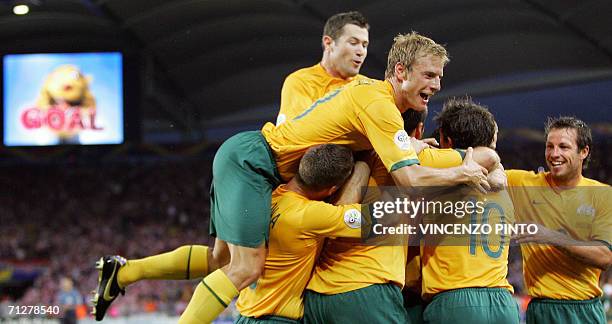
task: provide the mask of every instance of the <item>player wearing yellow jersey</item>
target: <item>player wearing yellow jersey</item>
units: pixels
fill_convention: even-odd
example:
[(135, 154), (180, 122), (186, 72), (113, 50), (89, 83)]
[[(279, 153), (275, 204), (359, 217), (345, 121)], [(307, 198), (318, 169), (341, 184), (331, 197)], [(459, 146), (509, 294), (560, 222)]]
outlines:
[(582, 176), (582, 170), (587, 164), (591, 154), (592, 142), (591, 130), (584, 122), (572, 117), (549, 118), (546, 129), (546, 141), (545, 158), (549, 171), (537, 173), (519, 170), (507, 170), (510, 193), (516, 208), (522, 210), (517, 216), (519, 222), (531, 222), (537, 224), (537, 233), (523, 233), (515, 237), (521, 247), (526, 288), (532, 298), (527, 311), (527, 323), (606, 323), (603, 307), (600, 299), (602, 292), (598, 284), (601, 272), (607, 270), (612, 263), (612, 254), (610, 246), (612, 239), (612, 211), (611, 204), (612, 194), (609, 186)]
[(322, 40), (323, 54), (321, 62), (309, 67), (298, 70), (290, 74), (285, 80), (281, 92), (281, 102), (276, 124), (278, 125), (297, 116), (317, 99), (322, 97), (327, 93), (356, 79), (365, 78), (358, 73), (367, 56), (367, 50), (369, 43), (369, 26), (366, 18), (359, 12), (353, 11), (335, 14), (327, 20), (324, 27)]
[[(423, 223), (440, 224), (458, 224), (470, 226), (471, 233), (454, 233), (440, 237), (436, 237), (430, 233), (424, 233), (421, 249), (422, 281), (421, 293), (424, 299), (430, 301), (423, 314), (424, 323), (445, 323), (460, 319), (472, 323), (519, 323), (518, 306), (512, 296), (513, 289), (506, 278), (508, 270), (508, 252), (510, 236), (499, 229), (496, 225), (514, 224), (514, 208), (507, 191), (503, 190), (485, 195), (471, 193), (467, 194), (452, 192), (446, 196), (453, 201), (481, 203), (481, 207), (466, 215), (448, 215), (440, 214), (424, 215)], [(456, 99), (447, 101), (436, 119), (439, 129), (441, 147), (461, 149), (471, 146), (487, 146), (495, 147), (495, 123), (492, 114), (485, 108), (468, 99)], [(491, 225), (491, 231), (486, 230), (485, 224)], [(442, 202), (444, 197), (435, 197)]]
[(308, 150), (300, 162), (298, 175), (286, 184), (278, 187), (272, 195), (273, 212), (270, 224), (270, 239), (268, 245), (268, 253), (263, 274), (255, 284), (242, 290), (237, 303), (241, 316), (236, 323), (256, 323), (280, 321), (297, 323), (302, 317), (303, 313), (302, 293), (311, 275), (312, 270), (325, 237), (345, 237), (360, 238), (362, 234), (360, 213), (362, 209), (358, 203), (361, 199), (361, 187), (366, 185), (369, 174), (369, 168), (366, 163), (358, 161), (355, 165), (355, 170), (347, 184), (350, 190), (344, 190), (339, 199), (343, 206), (336, 206), (320, 201), (328, 197), (341, 186), (352, 170), (353, 160), (352, 153), (348, 148), (335, 145), (321, 145)]

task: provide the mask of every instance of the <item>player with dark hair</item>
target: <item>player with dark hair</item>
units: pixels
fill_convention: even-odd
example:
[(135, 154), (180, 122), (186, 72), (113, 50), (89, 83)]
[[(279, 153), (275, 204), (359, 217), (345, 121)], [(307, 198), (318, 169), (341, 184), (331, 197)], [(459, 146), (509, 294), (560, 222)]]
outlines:
[[(423, 298), (429, 302), (423, 313), (423, 320), (427, 323), (447, 323), (452, 320), (463, 319), (473, 323), (519, 323), (518, 305), (512, 297), (513, 289), (507, 280), (509, 237), (501, 233), (493, 232), (486, 235), (480, 234), (461, 235), (456, 233), (440, 238), (433, 238), (431, 234), (425, 233), (421, 247), (422, 284), (421, 291)], [(493, 116), (486, 108), (474, 102), (469, 98), (454, 98), (445, 102), (442, 110), (435, 118), (439, 127), (441, 148), (463, 150), (472, 146), (495, 146), (495, 122)], [(463, 217), (435, 213), (422, 216), (425, 223), (460, 224), (489, 224), (493, 227), (497, 224), (514, 224), (514, 208), (506, 190), (483, 195), (475, 192), (466, 194), (455, 191), (443, 196), (436, 197), (436, 200), (465, 201), (481, 202), (482, 210)], [(441, 163), (434, 160), (433, 165)]]
[(445, 102), (443, 109), (434, 119), (438, 125), (438, 129), (444, 134), (446, 139), (450, 141), (446, 147), (464, 148), (480, 146), (489, 147), (493, 141), (496, 126), (493, 116), (486, 108), (475, 103), (470, 98), (451, 98)]
[(528, 293), (532, 298), (527, 310), (527, 323), (607, 323), (601, 299), (602, 291), (598, 284), (601, 273), (609, 268), (612, 263), (612, 209), (610, 204), (612, 194), (608, 185), (582, 176), (582, 171), (588, 163), (592, 147), (591, 131), (586, 123), (573, 117), (549, 118), (545, 129), (546, 137), (545, 156), (548, 172), (537, 173), (520, 170), (507, 170), (509, 189), (516, 208), (522, 211), (517, 215), (518, 221), (537, 224), (537, 233), (522, 233), (514, 237), (521, 246), (525, 283)]
[(354, 173), (346, 183), (347, 190), (343, 190), (338, 201), (343, 206), (336, 206), (320, 201), (330, 196), (343, 184), (352, 169), (352, 152), (347, 148), (335, 145), (321, 145), (309, 149), (301, 160), (298, 174), (285, 185), (279, 186), (272, 195), (272, 208), (273, 212), (270, 225), (270, 239), (268, 245), (268, 253), (263, 273), (255, 285), (242, 290), (237, 303), (241, 316), (236, 323), (298, 323), (303, 314), (302, 296), (325, 237), (345, 237), (360, 238), (365, 229), (361, 214), (362, 207), (358, 203), (361, 198), (361, 187), (366, 185), (369, 174), (369, 167), (364, 162), (356, 161)]
[(356, 79), (364, 78), (359, 72), (367, 56), (367, 50), (369, 43), (369, 25), (366, 18), (360, 13), (356, 11), (335, 14), (326, 21), (323, 31), (322, 41), (323, 55), (320, 62), (312, 66), (298, 70), (290, 74), (285, 80), (281, 92), (281, 100), (280, 109), (277, 119), (277, 125), (293, 118), (299, 114), (317, 99), (322, 97), (328, 92), (336, 89)]

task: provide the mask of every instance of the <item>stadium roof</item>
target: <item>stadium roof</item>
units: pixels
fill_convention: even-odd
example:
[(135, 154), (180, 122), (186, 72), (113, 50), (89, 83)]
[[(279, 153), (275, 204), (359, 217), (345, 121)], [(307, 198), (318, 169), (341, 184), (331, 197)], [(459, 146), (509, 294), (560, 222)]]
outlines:
[[(141, 66), (143, 78), (141, 104), (145, 131), (175, 127), (187, 130), (229, 120), (252, 122), (272, 118), (278, 105), (281, 84), (286, 75), (297, 68), (315, 64), (321, 57), (320, 38), (324, 22), (329, 15), (342, 11), (359, 10), (367, 16), (371, 25), (369, 55), (361, 72), (371, 77), (382, 78), (388, 49), (395, 34), (415, 30), (447, 45), (452, 60), (445, 71), (443, 97), (458, 94), (489, 94), (510, 92), (530, 88), (611, 78), (612, 72), (612, 0), (577, 1), (573, 0), (448, 0), (424, 1), (383, 0), (379, 1), (277, 0), (32, 0), (13, 1), (0, 0), (0, 53), (118, 49), (145, 63)], [(31, 10), (27, 16), (17, 16), (12, 13), (12, 5), (25, 2), (30, 4)]]

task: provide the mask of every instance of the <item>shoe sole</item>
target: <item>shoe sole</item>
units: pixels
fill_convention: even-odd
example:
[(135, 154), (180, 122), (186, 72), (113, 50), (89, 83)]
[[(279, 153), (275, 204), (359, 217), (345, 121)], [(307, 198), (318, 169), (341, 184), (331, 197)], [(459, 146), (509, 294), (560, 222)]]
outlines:
[(97, 289), (95, 290), (95, 294), (91, 301), (93, 305), (93, 306), (91, 314), (95, 317), (96, 313), (96, 307), (98, 303), (100, 295), (99, 294), (99, 290), (103, 273), (104, 261), (104, 257), (101, 257), (96, 263), (95, 267), (99, 272)]

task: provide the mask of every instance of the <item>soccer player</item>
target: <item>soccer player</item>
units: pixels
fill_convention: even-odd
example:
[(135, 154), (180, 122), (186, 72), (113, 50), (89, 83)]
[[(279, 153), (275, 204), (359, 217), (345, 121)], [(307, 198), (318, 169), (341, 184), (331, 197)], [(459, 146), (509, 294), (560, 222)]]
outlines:
[(309, 67), (298, 70), (292, 73), (286, 78), (281, 91), (281, 102), (280, 109), (277, 119), (277, 125), (294, 118), (317, 99), (322, 97), (328, 92), (355, 80), (365, 78), (358, 74), (367, 56), (367, 50), (369, 43), (369, 25), (366, 18), (359, 12), (353, 11), (335, 14), (327, 20), (324, 27), (322, 40), (323, 54), (321, 62)]
[(301, 160), (298, 174), (285, 185), (279, 186), (272, 194), (272, 208), (273, 212), (270, 225), (270, 237), (264, 271), (256, 284), (242, 290), (236, 305), (241, 315), (235, 323), (299, 323), (303, 314), (302, 294), (311, 274), (317, 255), (320, 250), (325, 237), (349, 237), (358, 238), (362, 237), (361, 207), (358, 203), (361, 199), (361, 187), (366, 185), (369, 175), (369, 168), (365, 162), (356, 161), (355, 170), (347, 182), (348, 190), (343, 191), (338, 202), (345, 205), (336, 206), (320, 201), (328, 197), (341, 186), (352, 170), (353, 162), (352, 152), (348, 148), (336, 145), (321, 145), (308, 150)]
[(519, 222), (529, 222), (537, 224), (537, 233), (524, 232), (514, 237), (521, 246), (525, 283), (528, 293), (532, 298), (527, 310), (527, 323), (607, 323), (601, 300), (602, 292), (598, 284), (601, 272), (607, 270), (612, 263), (612, 215), (610, 202), (612, 198), (609, 186), (582, 176), (582, 171), (587, 165), (591, 154), (592, 142), (591, 130), (586, 123), (573, 117), (549, 118), (545, 129), (546, 137), (545, 159), (549, 171), (536, 173), (520, 170), (507, 170), (509, 188), (514, 204), (522, 212), (517, 215)]
[[(421, 259), (420, 252), (420, 246), (413, 243), (421, 239), (417, 237), (411, 240), (412, 244), (408, 245), (408, 252), (405, 275), (405, 284), (402, 293), (404, 300), (404, 304), (410, 323), (423, 323), (423, 313), (426, 303), (421, 297), (422, 289)], [(463, 151), (457, 150), (442, 149), (440, 150), (425, 150), (419, 157), (422, 164), (433, 163), (433, 165), (428, 165), (439, 167), (441, 163), (447, 163), (447, 166), (452, 166), (458, 164)], [(496, 122), (492, 144), (488, 147), (495, 151), (496, 147), (498, 130)], [(468, 138), (475, 138), (480, 135), (473, 132), (474, 128), (466, 129)], [(500, 189), (507, 186), (507, 181), (503, 180), (497, 185)], [(437, 153), (437, 157), (431, 154), (427, 158), (425, 154), (433, 152)], [(495, 172), (503, 170), (497, 169), (488, 175), (493, 177)], [(405, 119), (405, 125), (410, 123)], [(436, 129), (439, 137), (439, 129)], [(453, 145), (444, 145), (448, 147)]]
[[(510, 235), (496, 229), (497, 224), (514, 224), (514, 207), (506, 190), (483, 195), (472, 192), (467, 194), (452, 192), (446, 196), (448, 201), (457, 202), (475, 202), (479, 208), (458, 214), (450, 215), (432, 213), (423, 217), (423, 223), (432, 223), (469, 225), (474, 232), (466, 233), (455, 233), (441, 237), (434, 237), (429, 233), (424, 233), (423, 242), (421, 246), (422, 281), (421, 293), (424, 300), (430, 301), (422, 315), (425, 323), (445, 323), (459, 319), (472, 323), (519, 323), (518, 305), (512, 297), (513, 289), (506, 278), (508, 270), (508, 255)], [(436, 117), (440, 134), (440, 144), (442, 148), (464, 149), (470, 146), (486, 146), (495, 147), (495, 122), (491, 113), (485, 108), (468, 99), (451, 99), (445, 103), (443, 109)], [(482, 224), (488, 224), (493, 227), (491, 233), (483, 228)], [(433, 200), (444, 201), (444, 197), (437, 197)]]

